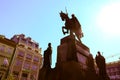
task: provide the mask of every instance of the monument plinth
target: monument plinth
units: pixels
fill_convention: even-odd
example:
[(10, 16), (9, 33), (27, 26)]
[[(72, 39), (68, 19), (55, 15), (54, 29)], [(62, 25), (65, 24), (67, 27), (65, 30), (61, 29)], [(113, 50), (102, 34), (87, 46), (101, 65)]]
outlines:
[[(94, 67), (94, 64), (91, 66), (90, 66), (92, 62), (94, 63), (93, 60), (93, 58), (91, 56), (90, 51), (88, 47), (81, 42), (83, 41), (78, 41), (75, 37), (74, 35), (71, 35), (67, 36), (61, 39), (60, 45), (58, 46), (57, 51), (57, 57), (56, 70), (57, 68), (60, 75), (61, 78), (62, 76), (62, 79), (60, 80), (81, 80), (79, 79), (85, 80), (87, 75), (91, 74), (92, 73), (87, 73), (89, 70), (89, 72), (93, 72), (92, 75), (94, 76), (96, 75)], [(93, 80), (94, 80), (96, 79), (90, 78)]]
[(69, 36), (62, 38), (60, 43), (61, 43), (58, 47), (57, 52), (58, 50), (57, 55), (57, 65), (59, 62), (59, 64), (67, 62), (72, 61), (78, 62), (83, 68), (88, 67), (86, 66), (87, 64), (87, 58), (89, 58), (90, 52), (89, 53), (89, 48), (86, 46), (80, 41), (76, 40), (74, 35), (69, 35)]
[(57, 54), (57, 61), (58, 63), (61, 62), (59, 63), (64, 62), (71, 61), (72, 60), (77, 61), (76, 54), (74, 54), (76, 50), (75, 45), (75, 39), (74, 35), (70, 35), (66, 37), (65, 36), (62, 40), (61, 38), (61, 43), (59, 47), (58, 45)]

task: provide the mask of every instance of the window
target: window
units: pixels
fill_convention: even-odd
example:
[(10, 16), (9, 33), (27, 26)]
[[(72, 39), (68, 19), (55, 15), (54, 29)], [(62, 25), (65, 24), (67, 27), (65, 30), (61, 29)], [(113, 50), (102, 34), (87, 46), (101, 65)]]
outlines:
[(21, 43), (25, 44), (26, 42), (27, 41), (23, 38), (21, 38)]
[(28, 74), (24, 73), (22, 73), (22, 79), (20, 80), (27, 80)]
[(4, 58), (3, 64), (4, 66), (8, 66), (9, 64), (8, 59), (6, 58)]
[(19, 75), (19, 72), (15, 71), (13, 71), (14, 76), (15, 75)]
[(16, 66), (22, 66), (22, 61), (21, 60), (17, 60), (16, 62)]
[(2, 78), (4, 75), (4, 73), (0, 72), (0, 80), (2, 80)]
[(25, 73), (22, 73), (23, 78), (24, 77), (27, 77), (29, 75)]
[(32, 42), (30, 41), (28, 41), (28, 46), (32, 46)]
[(22, 68), (26, 69), (30, 69), (30, 64), (28, 63), (24, 63), (24, 67)]
[(38, 44), (35, 44), (35, 48), (38, 48)]
[(120, 75), (120, 71), (118, 71), (117, 74)]
[(7, 53), (10, 54), (12, 53), (12, 49), (11, 48), (7, 48)]
[(37, 65), (32, 65), (32, 70), (37, 70), (38, 66), (37, 68)]
[(14, 80), (17, 80), (19, 75), (19, 72), (15, 71), (13, 71), (13, 74)]
[(39, 58), (38, 57), (34, 57), (34, 59), (32, 60), (39, 62)]
[(0, 46), (0, 51), (3, 52), (4, 52), (5, 48), (5, 46)]
[(24, 52), (23, 51), (19, 51), (18, 54), (19, 56), (23, 57), (24, 56)]
[(118, 70), (120, 70), (120, 66), (119, 65)]
[(35, 80), (36, 76), (35, 78), (35, 75), (32, 75), (30, 76), (31, 80)]
[(32, 59), (32, 55), (28, 54), (26, 56), (27, 59)]
[(113, 75), (116, 75), (116, 72), (113, 72)]

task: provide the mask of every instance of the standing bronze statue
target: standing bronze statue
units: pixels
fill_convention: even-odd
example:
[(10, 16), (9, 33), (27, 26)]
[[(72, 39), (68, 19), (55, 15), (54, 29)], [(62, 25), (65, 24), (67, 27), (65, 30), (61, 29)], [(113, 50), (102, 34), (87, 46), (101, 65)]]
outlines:
[(48, 43), (48, 47), (47, 50), (44, 51), (44, 62), (43, 66), (49, 68), (51, 68), (51, 64), (52, 60), (51, 58), (52, 50), (51, 43)]
[(106, 70), (106, 66), (105, 59), (98, 50), (98, 54), (97, 54), (95, 59), (96, 61), (97, 66), (99, 70), (99, 75), (98, 73), (99, 77), (99, 80), (110, 80), (110, 79), (107, 74)]
[[(64, 35), (70, 31), (70, 35), (72, 35), (74, 32), (76, 36), (79, 41), (80, 41), (80, 38), (83, 37), (82, 28), (81, 30), (81, 25), (78, 20), (75, 16), (76, 15), (72, 14), (72, 18), (71, 19), (69, 18), (67, 13), (63, 13), (61, 10), (60, 16), (63, 22), (64, 20), (65, 22), (65, 26), (62, 27), (62, 31)], [(66, 29), (66, 31), (63, 30)]]
[(48, 47), (47, 48), (44, 52), (44, 56), (43, 67), (40, 69), (39, 74), (39, 79), (37, 80), (52, 80), (49, 75), (51, 74), (51, 64), (52, 58), (51, 60), (52, 50), (51, 43), (48, 43)]

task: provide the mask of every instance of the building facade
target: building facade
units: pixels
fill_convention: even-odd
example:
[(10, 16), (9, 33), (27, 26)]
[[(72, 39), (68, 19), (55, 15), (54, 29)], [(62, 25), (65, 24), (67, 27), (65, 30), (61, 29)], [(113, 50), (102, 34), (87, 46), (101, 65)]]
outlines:
[(107, 73), (111, 80), (120, 80), (120, 61), (115, 61), (117, 62), (111, 62), (106, 64)]
[(37, 80), (38, 78), (39, 69), (41, 68), (42, 62), (42, 55), (40, 54), (41, 52), (41, 48), (39, 48), (39, 44), (34, 41), (32, 41), (30, 37), (28, 37), (26, 38), (24, 34), (19, 34), (21, 35), (15, 35), (10, 39), (13, 41), (16, 43), (17, 43), (17, 44), (14, 57), (12, 63), (12, 65), (11, 65), (9, 73), (11, 74), (12, 73), (15, 79), (16, 80)]
[(0, 80), (4, 80), (8, 75), (9, 70), (13, 57), (16, 46), (16, 43), (6, 38), (4, 37), (6, 36), (0, 35)]

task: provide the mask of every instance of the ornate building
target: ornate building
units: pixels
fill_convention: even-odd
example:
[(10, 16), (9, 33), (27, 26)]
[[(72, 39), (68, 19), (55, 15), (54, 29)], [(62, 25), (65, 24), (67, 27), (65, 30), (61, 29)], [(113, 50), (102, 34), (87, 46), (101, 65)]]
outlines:
[(12, 73), (15, 78), (15, 80), (37, 80), (38, 78), (39, 69), (41, 68), (42, 62), (42, 55), (40, 54), (41, 52), (41, 48), (39, 48), (39, 44), (34, 41), (32, 41), (30, 37), (28, 37), (26, 38), (24, 34), (19, 34), (21, 35), (15, 35), (10, 39), (13, 41), (16, 43), (17, 43), (17, 44), (14, 57), (13, 56), (12, 66), (11, 64), (9, 73)]
[(0, 35), (0, 80), (2, 80), (6, 78), (8, 74), (9, 70), (9, 69), (11, 65), (12, 60), (16, 46), (16, 43), (6, 38), (4, 37), (6, 36)]
[(106, 67), (108, 75), (109, 76), (111, 80), (120, 80), (120, 61), (115, 61), (117, 62), (113, 62), (107, 63)]

